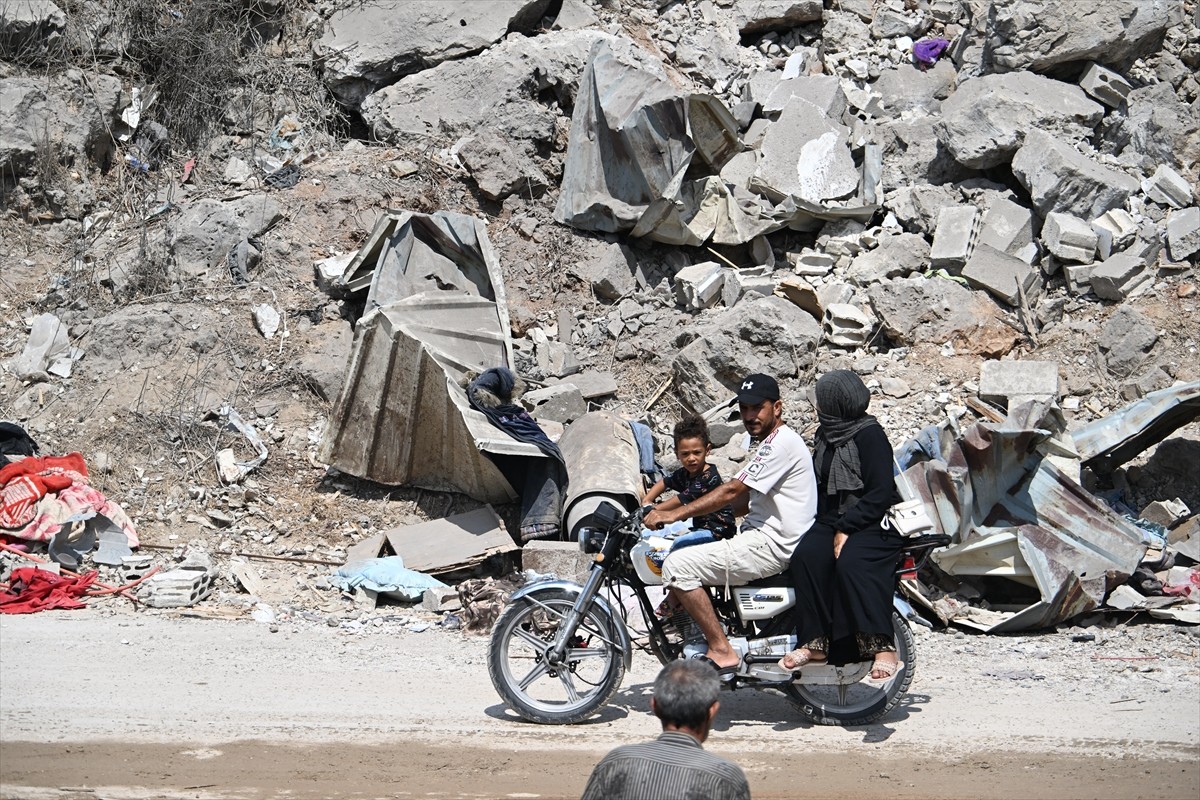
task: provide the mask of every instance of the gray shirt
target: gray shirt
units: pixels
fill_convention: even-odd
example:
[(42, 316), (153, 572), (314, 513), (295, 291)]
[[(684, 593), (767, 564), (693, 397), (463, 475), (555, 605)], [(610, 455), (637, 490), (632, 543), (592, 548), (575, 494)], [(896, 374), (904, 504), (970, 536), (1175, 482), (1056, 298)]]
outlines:
[(605, 756), (594, 768), (581, 800), (749, 800), (750, 792), (744, 773), (738, 765), (704, 750), (696, 739), (685, 733), (671, 731), (662, 733), (657, 740), (618, 747)]

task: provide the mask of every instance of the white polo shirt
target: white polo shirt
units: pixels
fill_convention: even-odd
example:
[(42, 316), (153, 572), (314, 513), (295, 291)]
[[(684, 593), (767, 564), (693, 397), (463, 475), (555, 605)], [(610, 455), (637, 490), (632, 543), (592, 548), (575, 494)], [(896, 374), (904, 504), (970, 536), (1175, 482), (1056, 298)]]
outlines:
[(750, 461), (735, 477), (750, 488), (749, 511), (741, 527), (760, 529), (768, 534), (774, 554), (784, 561), (788, 561), (800, 540), (813, 524), (817, 509), (816, 493), (817, 489), (811, 456), (801, 436), (784, 424), (771, 433), (758, 447)]

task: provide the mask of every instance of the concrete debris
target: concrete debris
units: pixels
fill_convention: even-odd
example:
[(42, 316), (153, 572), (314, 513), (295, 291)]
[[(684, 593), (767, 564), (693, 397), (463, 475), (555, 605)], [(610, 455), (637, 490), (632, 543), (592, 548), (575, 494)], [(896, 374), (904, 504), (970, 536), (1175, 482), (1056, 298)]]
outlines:
[[(177, 217), (172, 217), (167, 224), (167, 240), (173, 256), (172, 265), (182, 276), (201, 278), (208, 283), (228, 282), (229, 273), (228, 260), (230, 253), (241, 245), (244, 249), (283, 218), (283, 210), (272, 195), (254, 193), (226, 201), (206, 198), (190, 202)], [(248, 255), (241, 258), (241, 271), (247, 271), (257, 262), (258, 250), (252, 246), (253, 260)]]
[(822, 18), (823, 4), (821, 0), (734, 0), (733, 7), (735, 23), (740, 34), (744, 37), (760, 35), (769, 31), (790, 29), (805, 23), (818, 21)]
[(678, 301), (685, 307), (698, 310), (712, 306), (721, 297), (725, 278), (723, 265), (709, 261), (683, 268), (675, 275), (674, 284)]
[(218, 452), (217, 462), (218, 474), (222, 482), (227, 485), (241, 482), (248, 474), (263, 464), (268, 459), (268, 450), (264, 441), (254, 426), (246, 422), (238, 412), (227, 404), (211, 415), (222, 420), (224, 425), (241, 434), (254, 452), (254, 457), (247, 459), (237, 459), (233, 450), (228, 448)]
[(834, 346), (853, 348), (865, 345), (873, 332), (876, 321), (869, 315), (856, 306), (843, 303), (835, 303), (826, 307), (822, 322), (822, 329), (825, 340)]
[(843, 274), (846, 279), (859, 286), (868, 286), (886, 278), (901, 277), (925, 270), (930, 262), (930, 247), (923, 236), (910, 233), (880, 235), (877, 246), (856, 256)]
[(824, 320), (824, 311), (815, 289), (808, 282), (798, 278), (785, 278), (775, 287), (774, 294), (785, 298), (810, 314), (818, 321)]
[(561, 580), (568, 580), (582, 585), (586, 581), (591, 568), (593, 556), (584, 553), (575, 541), (564, 542), (534, 541), (523, 546), (521, 553), (521, 564), (524, 570), (531, 570), (541, 575), (553, 576)]
[(561, 383), (525, 393), (521, 398), (522, 402), (536, 419), (553, 421), (566, 425), (583, 416), (588, 411), (588, 405), (579, 388), (572, 383)]
[(722, 302), (727, 307), (732, 307), (744, 297), (748, 295), (769, 295), (775, 292), (777, 281), (768, 268), (764, 267), (752, 267), (744, 269), (730, 269), (724, 271), (724, 282), (722, 290)]
[(1141, 186), (1143, 191), (1149, 199), (1157, 203), (1177, 209), (1183, 208), (1191, 203), (1193, 196), (1191, 187), (1187, 181), (1174, 170), (1164, 164), (1160, 164), (1153, 176), (1142, 181)]
[(251, 307), (255, 325), (265, 339), (272, 339), (279, 328), (281, 319), (279, 312), (269, 304), (258, 304)]
[(1124, 173), (1102, 166), (1094, 160), (1082, 154), (1071, 145), (1041, 131), (1030, 131), (1013, 159), (1012, 170), (1029, 193), (1036, 209), (1043, 217), (1054, 210), (1092, 219), (1109, 210), (1123, 205), (1139, 188), (1136, 180)]
[(1169, 254), (1172, 260), (1181, 262), (1200, 251), (1200, 207), (1191, 207), (1180, 211), (1173, 212), (1168, 216), (1166, 229)]
[(1112, 252), (1121, 250), (1130, 244), (1137, 233), (1138, 227), (1136, 222), (1128, 212), (1122, 209), (1114, 208), (1091, 221), (1093, 230), (1097, 235), (1097, 247), (1099, 254), (1102, 259), (1108, 258)]
[(1118, 253), (1096, 265), (1092, 271), (1089, 280), (1092, 290), (1101, 298), (1116, 301), (1121, 301), (1151, 287), (1154, 277), (1154, 270), (1149, 267), (1143, 259), (1130, 253)]
[(792, 196), (815, 203), (850, 197), (858, 187), (860, 178), (849, 149), (849, 128), (824, 116), (814, 104), (802, 97), (791, 98), (777, 122), (768, 129), (760, 149), (763, 156), (751, 184), (775, 198)]
[(532, 199), (542, 193), (549, 184), (549, 180), (533, 160), (523, 149), (516, 147), (501, 133), (485, 130), (467, 139), (456, 146), (455, 151), (470, 172), (484, 196), (493, 200), (501, 200), (513, 193), (518, 193), (527, 199)]
[(492, 556), (502, 556), (518, 550), (502, 521), (491, 506), (485, 506), (476, 510), (386, 531), (385, 539), (395, 553), (402, 557), (406, 568), (423, 573), (442, 576), (475, 568)]
[(51, 380), (51, 375), (67, 378), (71, 375), (73, 363), (83, 356), (83, 351), (71, 345), (67, 327), (55, 314), (45, 313), (33, 318), (29, 337), (20, 355), (8, 362), (9, 369), (22, 381), (43, 382)]
[(981, 243), (975, 247), (970, 258), (960, 273), (973, 288), (984, 290), (1011, 306), (1019, 306), (1021, 294), (1029, 297), (1035, 293), (1040, 280), (1039, 272), (1023, 260), (996, 249), (987, 244)]
[(1123, 105), (1132, 88), (1129, 82), (1116, 72), (1093, 62), (1085, 70), (1079, 81), (1080, 87), (1088, 94), (1111, 108), (1118, 108)]
[(211, 564), (200, 561), (196, 563), (186, 563), (174, 570), (156, 573), (139, 586), (137, 590), (137, 598), (150, 608), (166, 608), (189, 607), (207, 598), (213, 591), (218, 573)]
[(1003, 408), (1012, 409), (1029, 400), (1057, 400), (1061, 393), (1058, 364), (1044, 361), (1011, 361), (987, 360), (982, 363), (980, 372), (979, 389), (980, 398)]
[(586, 370), (573, 375), (566, 379), (551, 385), (559, 385), (559, 383), (568, 383), (573, 385), (577, 388), (584, 399), (590, 401), (603, 399), (617, 394), (618, 388), (615, 376), (611, 373), (592, 370)]
[(939, 213), (930, 255), (930, 266), (935, 269), (948, 269), (956, 272), (964, 266), (972, 249), (977, 230), (976, 223), (980, 216), (978, 209), (973, 206), (946, 206)]
[(333, 255), (314, 263), (315, 278), (318, 288), (328, 293), (335, 291), (335, 287), (341, 282), (349, 265), (353, 262), (358, 254), (358, 250), (347, 253)]
[(1019, 254), (1033, 242), (1033, 215), (1031, 211), (1004, 197), (994, 198), (983, 216), (977, 239), (977, 245), (986, 245), (998, 251), (1015, 256)]
[(921, 343), (943, 344), (951, 343), (955, 349), (995, 358), (1001, 357), (1012, 349), (1018, 338), (1016, 331), (998, 321), (996, 305), (983, 294), (974, 292), (952, 281), (936, 278), (912, 277), (882, 282), (869, 288), (868, 293), (872, 306), (887, 336), (895, 343), (906, 346)]
[(1097, 344), (1108, 372), (1116, 377), (1126, 377), (1138, 370), (1147, 359), (1158, 338), (1158, 333), (1148, 319), (1140, 312), (1128, 306), (1122, 306), (1113, 313), (1101, 328)]
[[(85, 79), (77, 73), (74, 81), (69, 74), (60, 78), (10, 77), (0, 78), (0, 106), (6, 110), (0, 117), (0, 168), (15, 179), (36, 171), (39, 148), (45, 148), (46, 131), (53, 131), (54, 156), (60, 163), (87, 162), (100, 163), (111, 157), (114, 144), (110, 133), (117, 126), (122, 90), (121, 80), (110, 75), (92, 74)], [(20, 14), (23, 3), (4, 3), (5, 15), (11, 10)]]
[(1073, 216), (1056, 212), (1052, 212), (1046, 215), (1041, 235), (1042, 244), (1055, 256), (1063, 260), (1086, 264), (1091, 263), (1095, 257), (1098, 237), (1092, 226), (1083, 220)]
[[(422, 608), (433, 613), (446, 613), (461, 610), (462, 604), (456, 588), (452, 587), (432, 587), (425, 590), (421, 600)], [(538, 543), (531, 541), (530, 546)]]

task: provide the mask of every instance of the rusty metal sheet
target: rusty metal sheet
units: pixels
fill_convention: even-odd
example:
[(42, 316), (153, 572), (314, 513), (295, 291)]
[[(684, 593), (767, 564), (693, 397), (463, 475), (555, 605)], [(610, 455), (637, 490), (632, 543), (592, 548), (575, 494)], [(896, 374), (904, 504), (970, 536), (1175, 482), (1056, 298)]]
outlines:
[(1075, 431), (1073, 435), (1074, 444), (1085, 464), (1101, 471), (1110, 471), (1133, 458), (1149, 447), (1159, 443), (1180, 427), (1200, 418), (1200, 382), (1194, 382), (1154, 392), (1116, 412)]

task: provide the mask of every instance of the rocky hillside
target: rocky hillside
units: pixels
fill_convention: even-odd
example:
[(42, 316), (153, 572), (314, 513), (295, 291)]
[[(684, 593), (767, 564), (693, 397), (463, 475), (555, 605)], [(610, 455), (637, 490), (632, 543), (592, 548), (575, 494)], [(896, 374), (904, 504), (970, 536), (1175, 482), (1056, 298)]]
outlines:
[[(1200, 378), (1195, 260), (1200, 249), (1200, 7), (1192, 0), (465, 0), (309, 4), (300, 0), (118, 0), (0, 0), (0, 176), (2, 219), (0, 418), (19, 422), (48, 453), (83, 452), (98, 487), (128, 510), (144, 542), (337, 561), (367, 532), (478, 506), (461, 495), (378, 485), (328, 471), (315, 455), (341, 386), (363, 298), (338, 289), (337, 277), (387, 209), (460, 212), (482, 219), (501, 267), (519, 372), (547, 384), (580, 370), (613, 374), (618, 389), (591, 402), (667, 433), (682, 411), (720, 404), (740, 374), (763, 369), (784, 379), (792, 419), (813, 422), (805, 391), (820, 371), (850, 366), (878, 392), (873, 408), (897, 442), (948, 416), (973, 420), (983, 360), (1053, 362), (1059, 381), (1028, 391), (1059, 396), (1071, 427), (1097, 419), (1149, 392)], [(1196, 424), (1174, 435), (1192, 464), (1149, 453), (1133, 469), (1100, 479), (1137, 505), (1178, 497), (1200, 510)], [(251, 453), (221, 408), (234, 408), (261, 437), (269, 456), (241, 482), (219, 479), (218, 452)]]

